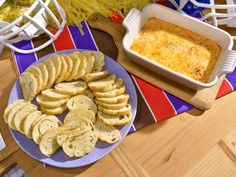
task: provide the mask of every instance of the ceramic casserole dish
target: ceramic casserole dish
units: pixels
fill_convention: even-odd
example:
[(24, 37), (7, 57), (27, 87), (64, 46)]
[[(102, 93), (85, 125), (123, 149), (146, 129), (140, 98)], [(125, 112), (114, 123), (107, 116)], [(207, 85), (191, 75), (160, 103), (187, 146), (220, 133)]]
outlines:
[[(232, 50), (233, 44), (233, 40), (231, 36), (226, 32), (222, 30), (208, 24), (200, 21), (187, 15), (183, 14), (169, 8), (156, 4), (152, 4), (145, 6), (141, 12), (138, 10), (133, 8), (125, 18), (123, 24), (127, 31), (123, 39), (123, 46), (127, 54), (132, 61), (137, 63), (165, 77), (175, 81), (192, 89), (196, 90), (204, 88), (210, 87), (216, 84), (221, 75), (229, 73), (233, 71), (235, 67), (236, 61), (236, 52)], [(221, 48), (219, 56), (207, 82), (201, 82), (176, 72), (153, 61), (149, 59), (130, 49), (133, 42), (139, 35), (139, 33), (144, 25), (151, 17), (157, 18), (172, 24), (174, 24), (196, 33), (216, 42)]]

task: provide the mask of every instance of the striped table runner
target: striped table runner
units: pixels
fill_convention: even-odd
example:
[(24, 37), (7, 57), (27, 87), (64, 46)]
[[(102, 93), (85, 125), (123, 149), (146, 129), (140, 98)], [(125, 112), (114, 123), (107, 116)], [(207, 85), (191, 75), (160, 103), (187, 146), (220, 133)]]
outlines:
[[(134, 82), (136, 86), (138, 94), (138, 113), (130, 132), (133, 132), (139, 129), (156, 122), (159, 122), (168, 118), (189, 110), (195, 108), (188, 103), (160, 89), (145, 81), (137, 77), (132, 76)], [(36, 53), (30, 54), (21, 54), (13, 51), (14, 60), (18, 74), (21, 74), (30, 65), (41, 57), (47, 54), (51, 53), (55, 51), (59, 51), (69, 49), (82, 49), (99, 50), (100, 47), (98, 47), (86, 22), (85, 21), (81, 23), (83, 24), (82, 30), (77, 28), (76, 26), (67, 26), (63, 32), (60, 36), (52, 45), (41, 51)], [(231, 92), (235, 90), (236, 86), (236, 70), (232, 73), (227, 75), (216, 98), (218, 98)], [(14, 45), (22, 49), (30, 49), (42, 42), (42, 40), (34, 39), (35, 40), (22, 41), (15, 44)]]

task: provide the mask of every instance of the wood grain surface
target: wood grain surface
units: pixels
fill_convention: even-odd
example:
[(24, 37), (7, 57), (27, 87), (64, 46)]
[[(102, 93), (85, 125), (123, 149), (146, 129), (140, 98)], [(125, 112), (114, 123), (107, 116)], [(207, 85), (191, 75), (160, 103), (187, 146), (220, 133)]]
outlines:
[[(26, 172), (29, 177), (68, 177), (83, 176), (87, 177), (94, 176), (98, 177), (129, 176), (133, 176), (143, 174), (147, 176), (158, 177), (180, 177), (184, 176), (217, 177), (225, 177), (236, 176), (236, 111), (235, 107), (236, 103), (236, 93), (234, 92), (217, 100), (211, 109), (204, 112), (197, 109), (192, 110), (157, 124), (153, 124), (136, 132), (126, 137), (121, 146), (107, 156), (95, 163), (82, 168), (66, 169), (62, 169), (49, 166), (45, 167), (39, 162), (33, 159), (20, 149), (11, 136), (9, 130), (2, 117), (12, 85), (16, 79), (16, 75), (10, 50), (6, 49), (0, 57), (0, 106), (0, 131), (5, 141), (7, 146), (4, 150), (0, 152), (0, 176), (13, 165), (17, 164)], [(108, 47), (109, 55), (114, 57), (117, 54), (116, 50), (111, 52)], [(145, 113), (141, 117), (145, 119)], [(93, 33), (100, 33), (98, 30)], [(103, 38), (101, 34), (100, 38)]]

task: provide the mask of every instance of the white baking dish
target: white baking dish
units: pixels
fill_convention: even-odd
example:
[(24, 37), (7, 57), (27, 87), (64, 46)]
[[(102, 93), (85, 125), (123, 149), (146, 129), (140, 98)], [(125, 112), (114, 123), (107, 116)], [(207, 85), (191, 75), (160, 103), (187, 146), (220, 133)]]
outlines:
[[(218, 80), (221, 75), (229, 73), (233, 71), (235, 67), (236, 61), (236, 52), (232, 50), (233, 44), (233, 40), (230, 35), (226, 32), (222, 30), (203, 22), (184, 14), (182, 14), (176, 11), (158, 4), (150, 4), (143, 8), (141, 12), (136, 9), (132, 9), (126, 17), (123, 22), (123, 26), (126, 28), (127, 32), (123, 39), (123, 46), (130, 59), (135, 62), (155, 72), (175, 81), (188, 87), (196, 90), (198, 89), (210, 87), (217, 83)], [(150, 17), (155, 17), (173, 24), (175, 24), (184, 28), (190, 30), (208, 38), (218, 43), (221, 47), (221, 52), (218, 59), (216, 64), (211, 74), (207, 83), (203, 83), (190, 78), (176, 72), (155, 62), (154, 62), (143, 56), (135, 52), (130, 49), (131, 45), (136, 37), (138, 37), (140, 31), (142, 27), (147, 21)]]

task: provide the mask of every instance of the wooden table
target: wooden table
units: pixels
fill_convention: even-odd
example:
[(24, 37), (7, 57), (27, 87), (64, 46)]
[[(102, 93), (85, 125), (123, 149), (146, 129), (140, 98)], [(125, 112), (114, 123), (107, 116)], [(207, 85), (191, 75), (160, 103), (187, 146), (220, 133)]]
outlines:
[[(16, 74), (10, 50), (6, 48), (0, 58), (0, 114), (2, 121), (0, 121), (0, 130), (6, 142), (7, 146), (4, 150), (0, 152), (0, 174), (10, 167), (15, 164), (19, 164), (22, 169), (31, 177), (44, 177), (48, 176), (53, 177), (59, 177), (90, 176), (103, 177), (137, 175), (140, 171), (133, 171), (141, 168), (134, 168), (140, 166), (151, 176), (155, 177), (159, 176), (163, 177), (198, 176), (203, 177), (210, 176), (208, 177), (236, 176), (236, 93), (232, 93), (222, 98), (218, 99), (212, 108), (206, 112), (202, 112), (196, 109), (187, 112), (169, 119), (161, 123), (152, 125), (142, 129), (137, 132), (126, 137), (121, 146), (104, 158), (93, 164), (82, 168), (70, 169), (63, 169), (52, 167), (45, 167), (39, 162), (33, 159), (20, 149), (11, 136), (9, 130), (2, 117), (6, 105), (10, 90), (16, 78)], [(123, 156), (120, 149), (128, 153), (124, 157), (131, 159), (130, 165), (121, 165), (117, 159), (117, 155)], [(98, 43), (102, 40), (108, 42), (113, 42), (110, 38), (106, 36), (104, 37), (97, 37)], [(105, 53), (114, 57), (117, 52), (111, 51), (107, 47)], [(100, 33), (97, 30), (93, 33)]]

